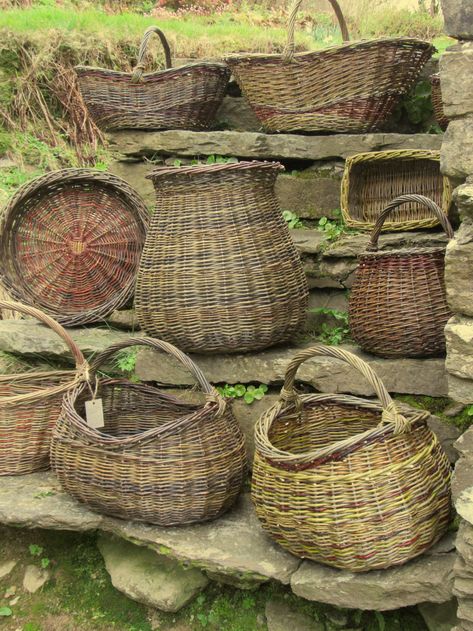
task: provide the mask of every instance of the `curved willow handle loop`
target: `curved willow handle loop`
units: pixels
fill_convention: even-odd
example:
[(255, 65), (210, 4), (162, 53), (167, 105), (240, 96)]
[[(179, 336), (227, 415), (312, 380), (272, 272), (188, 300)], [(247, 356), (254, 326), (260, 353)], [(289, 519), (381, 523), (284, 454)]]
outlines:
[(133, 82), (139, 82), (142, 77), (145, 65), (144, 61), (146, 54), (149, 40), (153, 33), (156, 33), (159, 37), (163, 47), (165, 56), (165, 60), (166, 70), (172, 67), (170, 47), (168, 42), (163, 32), (157, 26), (150, 26), (145, 32), (140, 47), (136, 65), (133, 70), (132, 79)]
[(202, 372), (188, 356), (173, 345), (158, 339), (145, 337), (143, 338), (133, 338), (114, 344), (95, 356), (90, 365), (90, 372), (93, 376), (97, 371), (112, 355), (121, 350), (129, 347), (138, 346), (146, 346), (158, 351), (162, 351), (176, 358), (195, 378), (202, 391), (206, 396), (207, 401), (219, 403), (218, 404), (222, 412), (226, 404), (224, 399), (208, 381)]
[(309, 359), (318, 356), (329, 356), (345, 362), (360, 372), (370, 384), (373, 388), (383, 408), (382, 419), (382, 424), (391, 423), (395, 425), (395, 431), (400, 432), (406, 430), (409, 425), (408, 421), (398, 412), (392, 399), (381, 380), (369, 365), (358, 357), (353, 354), (338, 348), (322, 345), (317, 345), (306, 349), (297, 354), (291, 361), (286, 371), (284, 384), (280, 394), (281, 400), (285, 402), (294, 402), (297, 408), (300, 402), (299, 396), (295, 390), (294, 385), (296, 374), (300, 365)]
[(77, 370), (85, 369), (88, 365), (81, 351), (74, 341), (62, 326), (52, 318), (43, 312), (37, 309), (17, 302), (0, 300), (0, 309), (7, 309), (31, 316), (47, 326), (55, 332), (66, 344), (73, 356)]
[[(294, 36), (297, 13), (303, 0), (295, 0), (291, 10), (288, 22), (288, 33), (286, 45), (282, 56), (284, 61), (289, 62), (293, 59), (295, 47)], [(350, 39), (347, 25), (341, 9), (338, 0), (329, 0), (337, 18), (342, 35), (343, 41), (349, 41)]]
[(396, 208), (405, 203), (414, 202), (424, 205), (431, 210), (438, 220), (449, 239), (453, 239), (454, 233), (447, 216), (434, 201), (422, 195), (414, 194), (406, 194), (393, 199), (385, 209), (380, 214), (376, 222), (371, 235), (370, 242), (366, 249), (374, 252), (378, 250), (378, 240), (382, 230), (385, 221), (392, 211)]

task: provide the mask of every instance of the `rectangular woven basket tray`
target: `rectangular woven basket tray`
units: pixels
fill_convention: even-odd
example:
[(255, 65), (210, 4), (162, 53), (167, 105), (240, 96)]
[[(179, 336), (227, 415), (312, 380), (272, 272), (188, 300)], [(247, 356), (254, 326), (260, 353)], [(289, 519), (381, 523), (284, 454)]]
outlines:
[[(427, 150), (398, 150), (392, 151), (369, 152), (357, 154), (347, 159), (341, 187), (341, 207), (343, 218), (347, 226), (364, 230), (371, 230), (380, 213), (392, 199), (404, 194), (421, 194), (435, 201), (447, 215), (451, 201), (451, 187), (448, 179), (440, 174), (440, 152)], [(384, 223), (383, 231), (392, 231), (413, 230), (421, 228), (430, 228), (438, 225), (438, 221), (430, 215), (425, 207), (412, 203), (403, 205), (393, 213), (391, 221)]]

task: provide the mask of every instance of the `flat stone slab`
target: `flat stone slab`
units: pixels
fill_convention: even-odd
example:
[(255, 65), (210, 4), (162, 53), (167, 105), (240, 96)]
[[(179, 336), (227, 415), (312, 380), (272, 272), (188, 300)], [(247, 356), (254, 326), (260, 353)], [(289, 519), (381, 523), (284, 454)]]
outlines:
[(166, 155), (199, 156), (217, 155), (247, 158), (324, 160), (342, 158), (361, 152), (394, 149), (427, 149), (440, 150), (443, 136), (432, 134), (400, 134), (388, 133), (356, 135), (348, 134), (317, 136), (307, 136), (291, 134), (268, 134), (253, 132), (218, 131), (210, 132), (196, 132), (177, 130), (151, 132), (141, 131), (121, 131), (108, 134), (110, 149), (126, 156), (150, 156), (156, 154)]
[(286, 552), (267, 537), (258, 522), (248, 493), (242, 495), (234, 508), (218, 520), (200, 525), (165, 528), (101, 516), (72, 500), (61, 488), (51, 471), (16, 477), (0, 477), (0, 522), (7, 525), (33, 528), (84, 531), (97, 529), (114, 534), (140, 546), (147, 546), (160, 554), (182, 561), (213, 573), (248, 579), (273, 580), (290, 585), (295, 593), (305, 598), (345, 607), (387, 610), (421, 602), (445, 602), (451, 599), (451, 570), (455, 556), (453, 538), (449, 534), (429, 553), (400, 568), (360, 574), (354, 574), (299, 559)]

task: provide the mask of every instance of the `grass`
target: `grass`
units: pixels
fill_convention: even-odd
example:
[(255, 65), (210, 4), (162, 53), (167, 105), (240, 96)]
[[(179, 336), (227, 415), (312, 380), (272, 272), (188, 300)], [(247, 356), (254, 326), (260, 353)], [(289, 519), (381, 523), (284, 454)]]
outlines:
[[(352, 610), (338, 610), (330, 606), (303, 600), (291, 593), (288, 588), (274, 584), (267, 584), (251, 592), (213, 583), (189, 605), (176, 614), (162, 613), (130, 600), (113, 588), (102, 558), (96, 547), (95, 535), (0, 527), (0, 558), (4, 561), (13, 559), (18, 562), (12, 573), (0, 580), (0, 607), (9, 607), (13, 615), (0, 618), (0, 625), (3, 631), (64, 631), (69, 628), (78, 631), (217, 631), (262, 631), (266, 628), (264, 617), (266, 602), (271, 599), (282, 600), (294, 610), (304, 614), (314, 621), (326, 622), (336, 615), (344, 617), (348, 626), (366, 631), (425, 631), (426, 627), (416, 609), (409, 608), (382, 614)], [(25, 565), (47, 566), (52, 578), (40, 591), (30, 595), (21, 588)]]

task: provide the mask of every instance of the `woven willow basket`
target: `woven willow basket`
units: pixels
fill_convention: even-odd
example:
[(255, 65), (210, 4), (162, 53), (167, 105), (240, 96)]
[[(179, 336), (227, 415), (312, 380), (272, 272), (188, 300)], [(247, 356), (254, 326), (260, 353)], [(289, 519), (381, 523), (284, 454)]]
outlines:
[[(252, 494), (257, 514), (265, 530), (283, 547), (297, 556), (355, 572), (386, 568), (404, 563), (428, 549), (445, 533), (450, 520), (450, 465), (441, 445), (426, 423), (430, 413), (416, 410), (401, 416), (381, 381), (367, 364), (352, 354), (337, 348), (319, 345), (302, 351), (290, 362), (279, 401), (260, 417), (256, 425)], [(374, 390), (380, 402), (339, 394), (297, 394), (294, 388), (296, 372), (302, 363), (315, 356), (329, 356), (347, 363), (362, 373)]]
[(254, 161), (200, 166), (156, 168), (149, 177), (155, 185), (157, 210), (153, 215), (143, 251), (136, 285), (135, 308), (139, 323), (148, 334), (168, 340), (187, 351), (204, 352), (240, 352), (251, 351), (289, 340), (305, 322), (308, 298), (308, 286), (301, 262), (277, 203), (274, 191), (275, 178), (283, 167), (278, 163)]
[[(129, 347), (142, 345), (168, 353), (193, 374), (205, 397), (203, 404), (187, 403), (163, 393), (154, 386), (133, 383), (124, 379), (108, 379), (96, 378), (71, 390), (65, 395), (61, 416), (54, 430), (51, 446), (52, 466), (63, 488), (79, 501), (102, 513), (116, 517), (167, 526), (192, 523), (216, 518), (232, 505), (239, 492), (246, 473), (246, 454), (243, 436), (230, 408), (192, 361), (172, 345), (152, 338), (136, 338), (114, 345), (95, 357), (90, 367), (90, 374), (95, 375), (114, 353)], [(105, 424), (104, 429), (94, 429), (87, 424), (84, 414), (85, 401), (92, 398), (102, 398)]]
[(0, 254), (2, 262), (1, 282), (13, 298), (40, 308), (64, 325), (73, 326), (98, 321), (125, 304), (133, 294), (135, 279), (149, 215), (143, 199), (123, 180), (113, 175), (90, 169), (64, 169), (41, 176), (22, 186), (6, 206), (2, 220), (0, 243)]
[(439, 74), (434, 74), (430, 76), (431, 88), (431, 93), (433, 108), (436, 120), (441, 129), (444, 130), (447, 128), (449, 121), (448, 117), (444, 114), (442, 94)]
[(76, 370), (70, 370), (39, 372), (27, 372), (23, 374), (0, 375), (0, 475), (17, 475), (31, 473), (49, 468), (49, 452), (51, 431), (59, 416), (64, 392), (82, 382), (87, 376), (87, 365), (80, 350), (69, 335), (57, 322), (39, 310), (18, 303), (1, 300), (0, 308), (35, 318), (55, 332), (67, 346), (75, 360)]
[(425, 357), (442, 355), (445, 351), (444, 327), (451, 315), (446, 299), (444, 276), (444, 261), (446, 247), (416, 247), (378, 252), (378, 240), (383, 223), (392, 211), (400, 205), (414, 201), (425, 205), (441, 224), (448, 238), (453, 238), (453, 231), (446, 216), (436, 204), (427, 198), (416, 195), (406, 195), (393, 200), (381, 214), (374, 228), (368, 248), (359, 258), (359, 262), (349, 300), (349, 317), (351, 336), (366, 351), (386, 357)]
[[(440, 153), (436, 151), (422, 150), (392, 150), (388, 151), (359, 153), (346, 159), (341, 188), (341, 208), (344, 221), (347, 226), (363, 230), (372, 230), (383, 209), (395, 197), (412, 193), (422, 195), (431, 199), (447, 214), (451, 203), (451, 187), (448, 178), (440, 174)], [(438, 219), (423, 203), (413, 200), (393, 210), (389, 218), (383, 225), (383, 230), (392, 231), (415, 230), (421, 228), (430, 228), (438, 225)]]
[[(390, 116), (399, 99), (413, 86), (422, 68), (431, 56), (434, 49), (429, 43), (411, 38), (397, 38), (349, 43), (315, 52), (295, 53), (294, 34), (297, 12), (303, 0), (296, 0), (289, 16), (287, 43), (283, 54), (262, 55), (258, 54), (232, 55), (225, 59), (255, 113), (267, 131), (307, 131), (364, 132), (377, 130)], [(348, 31), (339, 6), (336, 0), (329, 0), (336, 13), (345, 43), (349, 39)]]
[[(140, 129), (176, 129), (199, 130), (207, 129), (213, 121), (224, 96), (230, 73), (227, 67), (221, 63), (198, 62), (189, 64), (176, 68), (172, 68), (170, 47), (162, 31), (154, 25), (145, 31), (138, 55), (137, 64), (131, 73), (81, 66), (75, 67), (81, 93), (89, 111), (96, 124), (103, 129), (135, 128)], [(149, 39), (154, 32), (158, 35), (164, 48), (166, 69), (144, 74), (145, 60)]]

